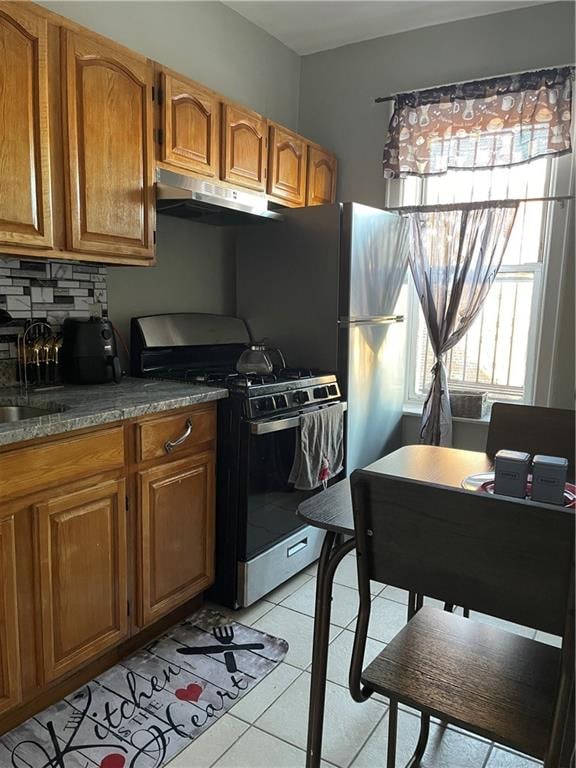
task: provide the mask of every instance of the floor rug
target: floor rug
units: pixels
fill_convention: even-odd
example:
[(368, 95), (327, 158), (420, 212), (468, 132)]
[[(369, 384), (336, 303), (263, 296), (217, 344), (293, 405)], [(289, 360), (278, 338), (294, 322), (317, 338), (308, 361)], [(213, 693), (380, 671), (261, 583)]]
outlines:
[(0, 737), (0, 767), (5, 768), (160, 768), (168, 763), (280, 664), (288, 649), (287, 642), (234, 622), (211, 610), (202, 610), (182, 622), (144, 648), (57, 703)]

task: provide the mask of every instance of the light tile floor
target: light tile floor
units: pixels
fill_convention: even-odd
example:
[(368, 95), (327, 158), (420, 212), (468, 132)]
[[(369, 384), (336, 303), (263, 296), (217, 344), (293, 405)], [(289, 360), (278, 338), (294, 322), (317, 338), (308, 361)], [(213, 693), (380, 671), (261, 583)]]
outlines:
[[(315, 564), (248, 609), (230, 613), (236, 620), (287, 640), (290, 647), (284, 662), (224, 716), (170, 763), (171, 768), (304, 768), (312, 644), (316, 566)], [(346, 687), (357, 607), (356, 564), (352, 554), (345, 557), (336, 572), (333, 604), (323, 749), (323, 768), (384, 768), (387, 739), (387, 701), (382, 697), (375, 697), (363, 704), (354, 703)], [(537, 768), (542, 764), (477, 738), (471, 737), (458, 729), (434, 723), (422, 768)], [(406, 622), (407, 593), (394, 587), (372, 583), (373, 606), (366, 652), (366, 663), (374, 657)], [(419, 722), (411, 709), (404, 708), (399, 719), (397, 768), (404, 766), (415, 745)], [(474, 613), (472, 619), (486, 621), (541, 641), (558, 645), (559, 638)]]

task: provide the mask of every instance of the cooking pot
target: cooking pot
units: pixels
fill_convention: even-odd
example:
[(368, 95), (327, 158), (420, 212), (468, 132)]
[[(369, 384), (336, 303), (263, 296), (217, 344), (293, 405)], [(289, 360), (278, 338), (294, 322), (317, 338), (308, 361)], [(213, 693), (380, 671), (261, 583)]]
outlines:
[(268, 347), (264, 344), (254, 343), (242, 352), (236, 364), (236, 368), (237, 372), (247, 374), (268, 375), (274, 373), (274, 366), (273, 357), (275, 354), (279, 363), (277, 369), (281, 369), (285, 368), (285, 361), (283, 356), (279, 349)]

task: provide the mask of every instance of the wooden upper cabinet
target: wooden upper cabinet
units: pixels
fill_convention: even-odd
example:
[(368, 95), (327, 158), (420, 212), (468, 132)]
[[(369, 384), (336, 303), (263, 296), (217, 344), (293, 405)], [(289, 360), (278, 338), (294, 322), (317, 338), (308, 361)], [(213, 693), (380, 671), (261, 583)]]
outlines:
[(304, 138), (278, 125), (271, 124), (269, 138), (268, 176), (267, 191), (269, 195), (273, 196), (283, 202), (297, 206), (305, 205), (306, 187), (307, 144)]
[(209, 451), (176, 461), (172, 461), (139, 473), (139, 507), (141, 540), (140, 567), (140, 618), (142, 625), (147, 625), (198, 594), (212, 584), (214, 576), (214, 451)]
[(308, 206), (325, 204), (334, 202), (336, 195), (336, 177), (337, 163), (336, 158), (333, 154), (314, 145), (310, 145), (308, 153), (307, 185), (306, 202)]
[(222, 161), (221, 178), (227, 182), (265, 192), (266, 184), (267, 152), (267, 121), (261, 115), (239, 106), (231, 104), (224, 104), (222, 112)]
[(65, 30), (62, 34), (63, 44), (63, 67), (65, 82), (65, 153), (67, 157), (67, 192), (68, 202), (67, 235), (70, 247), (73, 251), (113, 254), (144, 259), (153, 257), (154, 193), (154, 168), (152, 122), (152, 102), (153, 68), (147, 60), (118, 47), (102, 43), (100, 38)]
[(21, 691), (20, 680), (20, 670), (16, 592), (16, 564), (14, 526), (14, 519), (11, 517), (0, 520), (0, 714), (19, 703)]
[(17, 246), (48, 248), (53, 244), (51, 209), (50, 149), (48, 100), (47, 20), (20, 8), (18, 3), (0, 3), (0, 243)]
[(83, 664), (121, 641), (128, 633), (127, 549), (125, 495), (125, 481), (105, 481), (82, 491), (68, 492), (37, 505), (37, 549), (40, 559), (40, 586), (44, 672), (47, 680), (51, 680)]
[(218, 177), (219, 170), (220, 102), (218, 96), (195, 82), (178, 77), (163, 71), (160, 78), (161, 86), (161, 121), (162, 135), (160, 156), (164, 163), (208, 177)]

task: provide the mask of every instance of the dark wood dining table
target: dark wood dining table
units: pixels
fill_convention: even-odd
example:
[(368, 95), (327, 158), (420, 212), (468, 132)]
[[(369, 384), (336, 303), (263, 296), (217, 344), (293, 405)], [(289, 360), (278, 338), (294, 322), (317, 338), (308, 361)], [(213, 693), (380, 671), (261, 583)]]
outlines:
[[(349, 480), (345, 479), (310, 498), (299, 507), (298, 514), (307, 524), (325, 530), (326, 534), (319, 561), (317, 579), (307, 745), (306, 768), (316, 768), (320, 767), (324, 712), (333, 578), (337, 567), (343, 557), (355, 548), (353, 514)], [(400, 448), (369, 466), (369, 470), (417, 484), (434, 485), (466, 494), (471, 492), (463, 489), (462, 482), (467, 476), (491, 471), (494, 465), (485, 453), (431, 446), (412, 445)], [(411, 600), (419, 600), (417, 596), (411, 596)], [(519, 499), (517, 503), (529, 503)]]

